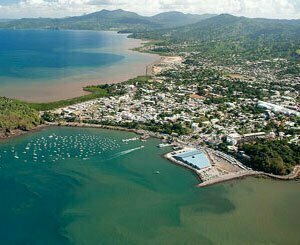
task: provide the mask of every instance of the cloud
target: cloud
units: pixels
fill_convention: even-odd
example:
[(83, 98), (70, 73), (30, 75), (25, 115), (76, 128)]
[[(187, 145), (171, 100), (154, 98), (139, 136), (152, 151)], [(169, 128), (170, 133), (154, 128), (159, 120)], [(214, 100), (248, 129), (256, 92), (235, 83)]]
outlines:
[(0, 0), (0, 18), (42, 17), (62, 17), (66, 16), (79, 15), (103, 9), (123, 9), (136, 12), (146, 15), (152, 15), (160, 12), (169, 11), (181, 11), (187, 13), (216, 13), (214, 14), (227, 13), (252, 17), (279, 18), (300, 18), (300, 0), (129, 0), (44, 0)]

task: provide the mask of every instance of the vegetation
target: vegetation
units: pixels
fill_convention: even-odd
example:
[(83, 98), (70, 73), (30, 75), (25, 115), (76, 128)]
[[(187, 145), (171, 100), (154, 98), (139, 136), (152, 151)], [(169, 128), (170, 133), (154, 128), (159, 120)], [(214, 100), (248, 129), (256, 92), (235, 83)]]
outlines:
[(191, 131), (191, 129), (187, 127), (187, 126), (180, 123), (173, 123), (163, 124), (159, 124), (152, 122), (147, 122), (143, 127), (143, 129), (155, 132), (172, 135), (173, 134), (182, 135), (186, 135), (190, 133)]
[(242, 17), (237, 17), (226, 14), (217, 16), (207, 19), (197, 23), (189, 25), (184, 28), (171, 28), (163, 30), (150, 31), (146, 32), (135, 32), (132, 37), (149, 39), (154, 40), (162, 40), (160, 50), (163, 50), (163, 47), (172, 47), (171, 52), (175, 53), (182, 51), (202, 53), (204, 56), (212, 58), (215, 60), (224, 61), (227, 57), (232, 59), (225, 62), (235, 62), (240, 58), (251, 60), (256, 60), (282, 57), (291, 59), (299, 62), (300, 58), (299, 52), (300, 42), (300, 20), (281, 20), (253, 19)]
[(186, 135), (190, 133), (191, 129), (186, 125), (179, 123), (159, 124), (151, 121), (149, 122), (144, 123), (130, 122), (117, 122), (119, 123), (112, 121), (102, 121), (100, 122), (96, 120), (85, 120), (82, 122), (92, 124), (99, 124), (104, 125), (121, 127), (131, 129), (147, 130), (149, 131), (172, 135)]
[[(93, 85), (84, 87), (83, 90), (87, 92), (90, 92), (91, 94), (81, 96), (69, 99), (51, 102), (45, 103), (27, 103), (27, 105), (36, 110), (41, 111), (47, 111), (76, 104), (106, 96), (115, 95), (121, 95), (125, 93), (125, 90), (123, 90), (121, 85), (119, 90), (118, 85), (101, 84), (103, 85)], [(123, 82), (123, 84), (141, 84), (149, 81), (150, 77), (148, 76), (139, 76), (130, 80)]]
[(293, 168), (296, 164), (300, 163), (300, 146), (298, 145), (288, 144), (287, 141), (279, 140), (272, 141), (264, 140), (260, 140), (253, 144), (246, 143), (239, 147), (243, 151), (251, 158), (245, 163), (253, 169), (275, 174), (284, 175), (290, 173)]
[(40, 124), (40, 119), (39, 115), (37, 111), (30, 107), (25, 103), (19, 101), (6, 98), (2, 97), (0, 97), (0, 132), (4, 133), (16, 129), (25, 130), (29, 130)]
[(127, 80), (129, 81), (124, 82), (122, 83), (137, 85), (143, 85), (143, 83), (148, 83), (151, 78), (151, 76), (138, 76), (135, 78)]
[(36, 110), (41, 111), (46, 111), (68, 106), (74, 104), (83, 102), (101, 97), (106, 96), (109, 94), (107, 90), (103, 88), (100, 87), (101, 85), (97, 87), (87, 87), (83, 89), (86, 91), (91, 92), (91, 94), (86, 95), (69, 99), (57, 101), (46, 103), (27, 103), (27, 105)]
[(46, 18), (24, 19), (4, 22), (0, 22), (0, 28), (15, 28), (22, 29), (27, 28), (60, 29), (94, 30), (117, 30), (124, 33), (129, 33), (135, 31), (141, 31), (181, 26), (198, 22), (198, 21), (214, 16), (212, 15), (197, 15), (185, 14), (178, 12), (172, 12), (164, 13), (150, 17), (141, 16), (135, 13), (122, 10), (115, 10), (113, 11), (103, 10), (101, 11), (80, 16), (56, 19)]

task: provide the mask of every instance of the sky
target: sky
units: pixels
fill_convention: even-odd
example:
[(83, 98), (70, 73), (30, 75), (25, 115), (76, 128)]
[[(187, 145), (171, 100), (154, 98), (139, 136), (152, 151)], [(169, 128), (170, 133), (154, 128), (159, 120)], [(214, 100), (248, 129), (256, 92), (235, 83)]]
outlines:
[(111, 10), (118, 9), (122, 9), (139, 13), (139, 14), (148, 16), (163, 12), (172, 11), (180, 11), (186, 13), (200, 14), (209, 13), (216, 14), (227, 13), (239, 16), (271, 18), (290, 19), (300, 19), (300, 0), (0, 0), (0, 19), (11, 19), (29, 17), (62, 17), (80, 15), (105, 9)]

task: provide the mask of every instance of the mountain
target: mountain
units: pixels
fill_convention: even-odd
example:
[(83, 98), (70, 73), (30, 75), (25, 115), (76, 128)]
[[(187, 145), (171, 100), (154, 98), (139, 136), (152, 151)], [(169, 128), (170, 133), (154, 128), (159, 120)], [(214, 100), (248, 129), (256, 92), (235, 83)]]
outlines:
[(155, 22), (159, 23), (163, 23), (164, 27), (176, 27), (183, 26), (191, 24), (196, 23), (205, 19), (211, 18), (212, 17), (216, 15), (208, 14), (199, 15), (191, 14), (186, 14), (179, 12), (174, 11), (172, 12), (167, 12), (158, 14), (150, 18)]
[(171, 38), (172, 36), (177, 39), (181, 38), (185, 40), (211, 40), (212, 38), (216, 40), (238, 40), (242, 37), (244, 38), (255, 39), (259, 37), (263, 37), (267, 38), (273, 36), (280, 36), (282, 37), (286, 35), (295, 37), (299, 37), (299, 32), (300, 20), (282, 20), (260, 19), (254, 19), (243, 17), (238, 17), (227, 14), (223, 14), (218, 16), (217, 16), (183, 28), (179, 28), (172, 30), (169, 34)]
[[(164, 44), (173, 44), (174, 48), (170, 51), (182, 51), (191, 50), (200, 52), (205, 55), (223, 59), (224, 57), (241, 56), (248, 59), (258, 59), (276, 57), (286, 57), (298, 60), (300, 59), (300, 20), (282, 20), (238, 17), (227, 14), (217, 15), (198, 15), (186, 14), (179, 12), (168, 12), (159, 14), (149, 17), (142, 16), (135, 13), (118, 9), (113, 11), (103, 10), (93, 13), (80, 16), (53, 19), (48, 18), (23, 19), (4, 22), (0, 22), (0, 28), (20, 28), (65, 29), (94, 30), (115, 30), (121, 32), (133, 33), (131, 37), (159, 40), (164, 42)], [(170, 50), (169, 47), (162, 50)]]
[(212, 17), (214, 15), (197, 15), (185, 14), (178, 12), (172, 12), (164, 13), (150, 17), (141, 16), (135, 13), (126, 11), (120, 9), (111, 11), (107, 10), (103, 10), (93, 13), (80, 16), (64, 18), (58, 18), (54, 19), (48, 18), (26, 18), (3, 23), (0, 23), (0, 27), (5, 28), (15, 28), (19, 29), (26, 28), (60, 29), (73, 29), (96, 30), (117, 30), (125, 32), (142, 31), (160, 29), (171, 27), (175, 27), (195, 23), (204, 19)]
[(159, 37), (163, 36), (164, 39), (175, 40), (191, 41), (228, 40), (237, 40), (242, 38), (247, 38), (254, 39), (260, 36), (269, 37), (273, 35), (283, 36), (288, 34), (288, 36), (299, 37), (299, 32), (300, 20), (287, 20), (265, 19), (255, 19), (243, 17), (238, 17), (227, 14), (220, 15), (208, 18), (194, 24), (187, 25), (183, 28), (178, 27), (165, 29), (163, 30), (138, 33), (135, 35), (147, 36), (151, 36), (152, 39), (155, 36)]
[(0, 22), (6, 22), (13, 21), (15, 19), (0, 19)]
[(227, 14), (223, 14), (203, 20), (194, 24), (188, 25), (183, 28), (178, 27), (161, 30), (141, 32), (135, 32), (132, 36), (138, 38), (145, 38), (157, 40), (161, 40), (167, 43), (178, 44), (185, 43), (181, 46), (193, 47), (194, 50), (216, 57), (239, 55), (241, 54), (246, 57), (258, 58), (269, 57), (282, 57), (299, 58), (300, 40), (300, 20), (286, 20), (264, 19), (255, 19), (243, 17), (238, 17)]

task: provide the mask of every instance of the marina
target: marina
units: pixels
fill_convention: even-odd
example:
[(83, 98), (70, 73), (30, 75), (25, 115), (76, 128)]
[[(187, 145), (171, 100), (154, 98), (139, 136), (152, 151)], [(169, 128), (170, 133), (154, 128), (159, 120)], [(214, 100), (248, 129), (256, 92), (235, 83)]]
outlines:
[[(0, 149), (0, 164), (9, 159), (16, 161), (20, 161), (25, 163), (29, 161), (32, 161), (36, 163), (47, 163), (51, 162), (53, 163), (62, 161), (68, 159), (76, 159), (85, 161), (93, 158), (100, 157), (107, 152), (117, 151), (122, 145), (139, 139), (136, 137), (125, 139), (118, 141), (108, 138), (98, 137), (98, 136), (82, 134), (65, 136), (54, 133), (45, 137), (37, 138), (27, 143), (22, 149), (16, 149), (15, 147), (7, 148), (5, 147)], [(144, 145), (138, 147), (115, 153), (116, 157), (130, 152), (144, 148)]]

